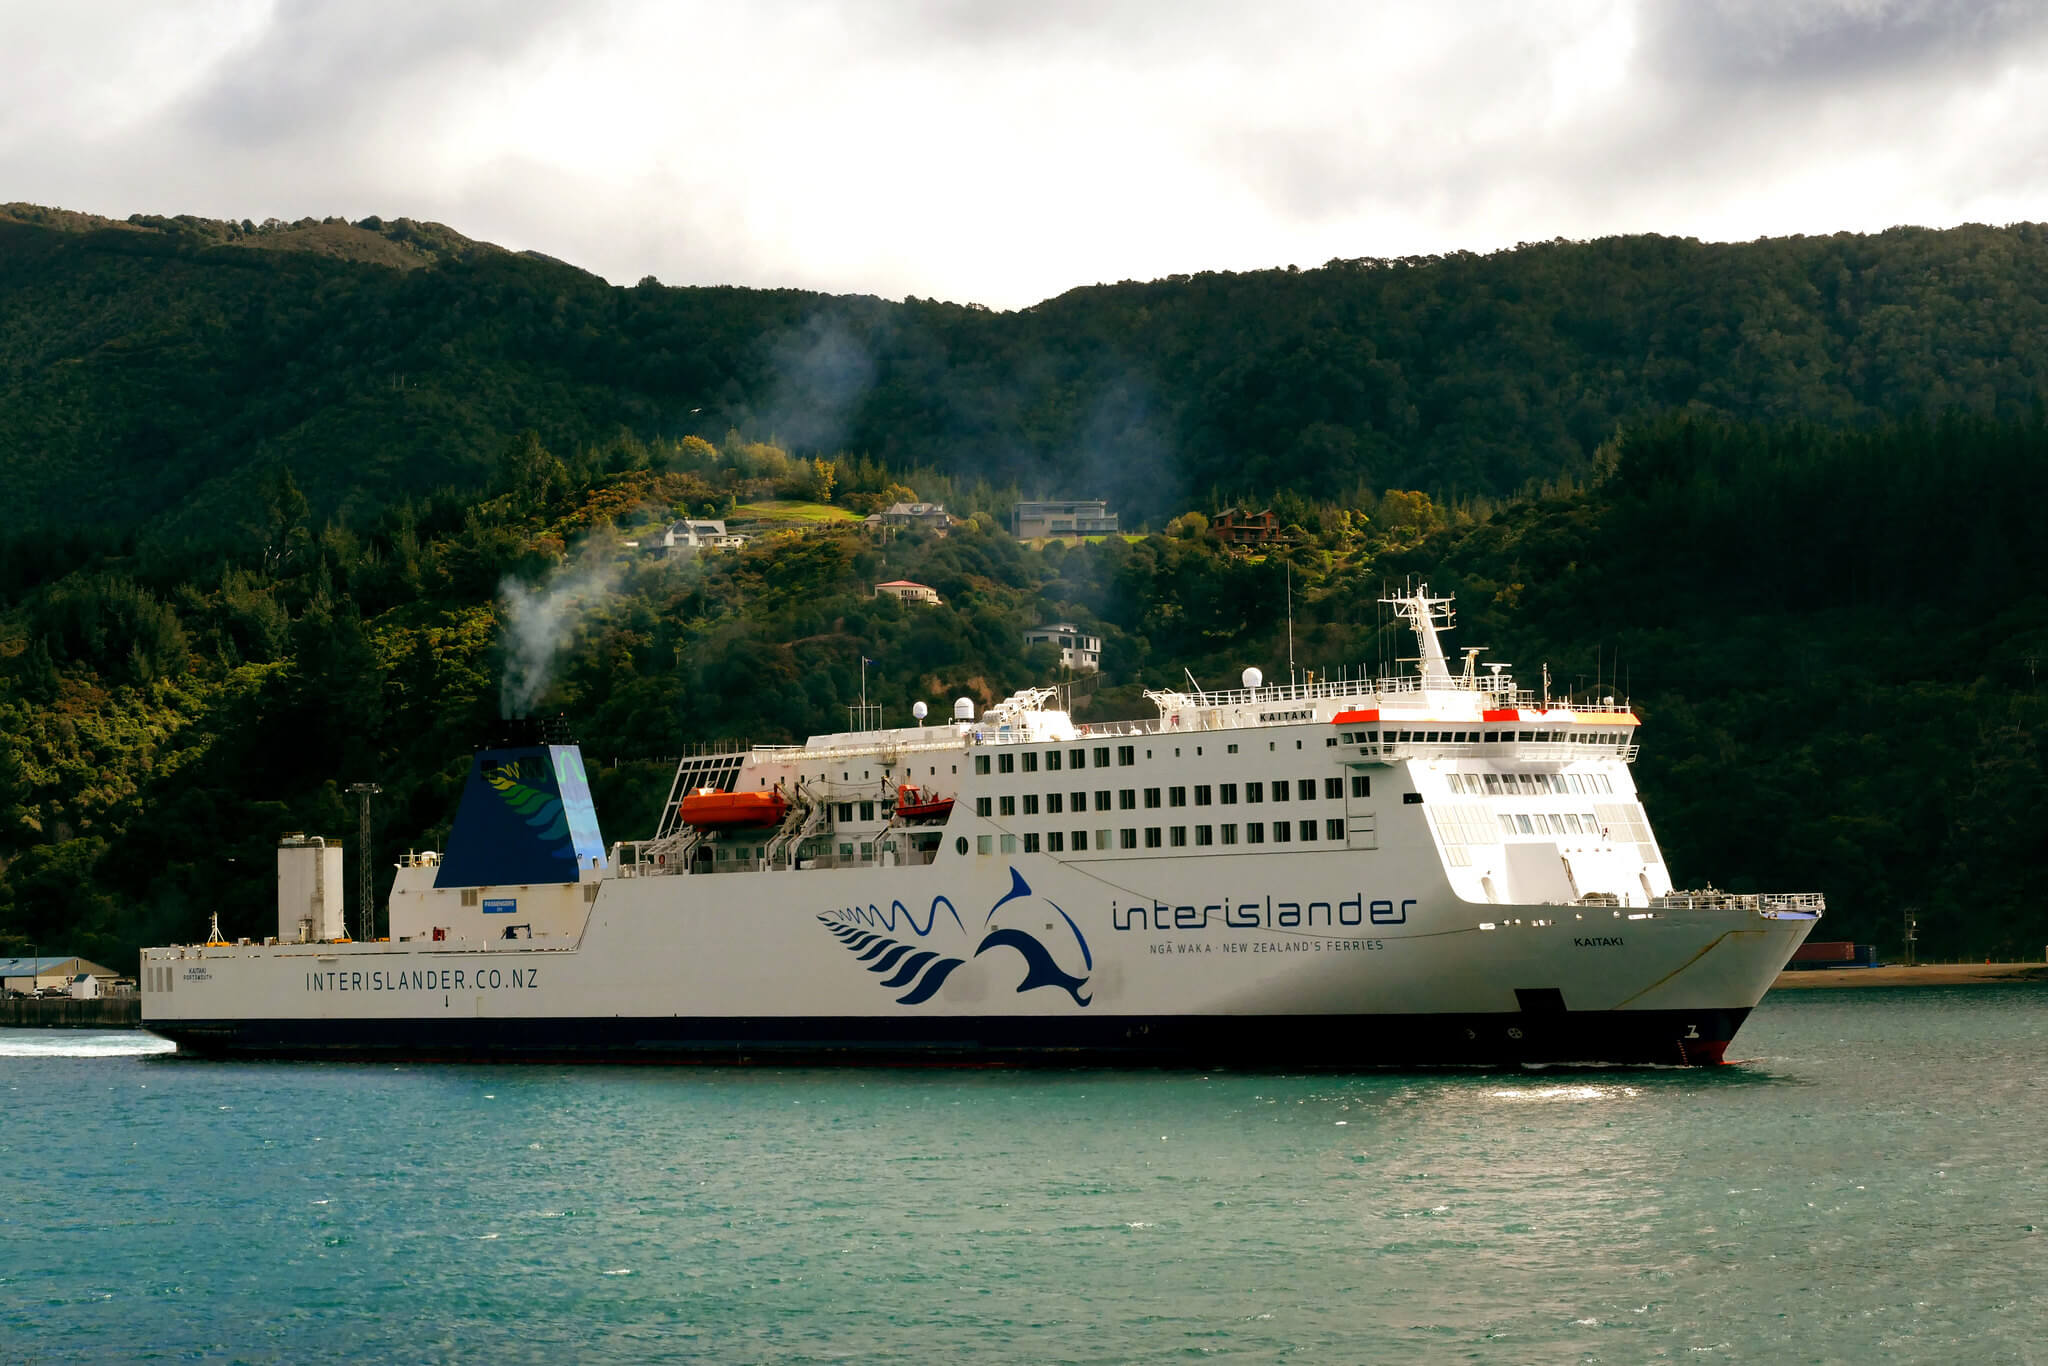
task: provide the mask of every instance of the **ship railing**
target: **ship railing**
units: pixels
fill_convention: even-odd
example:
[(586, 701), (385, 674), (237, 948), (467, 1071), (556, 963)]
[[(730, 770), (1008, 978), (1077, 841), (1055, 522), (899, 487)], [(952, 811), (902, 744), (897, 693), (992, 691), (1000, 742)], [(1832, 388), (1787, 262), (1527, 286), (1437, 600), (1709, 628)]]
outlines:
[(1630, 763), (1636, 762), (1640, 746), (1634, 743), (1542, 743), (1511, 741), (1486, 742), (1418, 741), (1396, 742), (1347, 747), (1363, 758), (1390, 761), (1451, 758), (1479, 758), (1528, 762), (1561, 762), (1617, 758)]
[(1747, 911), (1770, 917), (1785, 913), (1807, 916), (1821, 914), (1825, 909), (1825, 896), (1820, 893), (1733, 893), (1710, 887), (1694, 891), (1676, 891), (1650, 899), (1649, 906), (1659, 909)]

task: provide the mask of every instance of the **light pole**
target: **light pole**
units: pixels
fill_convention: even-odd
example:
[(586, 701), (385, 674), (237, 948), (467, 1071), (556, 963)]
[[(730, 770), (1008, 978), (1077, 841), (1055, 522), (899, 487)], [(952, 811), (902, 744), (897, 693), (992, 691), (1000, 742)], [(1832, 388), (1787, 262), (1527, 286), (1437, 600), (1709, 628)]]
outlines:
[(367, 942), (375, 938), (376, 919), (372, 897), (371, 856), (371, 821), (370, 798), (381, 792), (381, 786), (371, 783), (357, 783), (350, 786), (349, 791), (358, 795), (360, 804), (359, 848), (359, 926), (358, 939)]

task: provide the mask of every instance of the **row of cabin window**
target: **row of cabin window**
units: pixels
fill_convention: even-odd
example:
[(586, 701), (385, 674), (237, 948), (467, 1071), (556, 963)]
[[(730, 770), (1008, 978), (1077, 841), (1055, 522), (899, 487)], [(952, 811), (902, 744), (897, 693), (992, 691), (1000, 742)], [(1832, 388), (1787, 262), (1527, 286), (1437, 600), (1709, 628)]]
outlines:
[[(1148, 849), (1189, 847), (1191, 829), (1193, 847), (1234, 846), (1240, 843), (1240, 826), (1233, 822), (1218, 826), (1206, 825), (1095, 830), (1093, 847), (1096, 851), (1135, 850), (1141, 847)], [(1242, 825), (1242, 842), (1247, 845), (1261, 845), (1270, 843), (1316, 842), (1319, 837), (1332, 842), (1343, 842), (1347, 836), (1343, 819), (1252, 822)], [(1088, 830), (977, 836), (977, 852), (988, 855), (999, 847), (1004, 854), (1020, 852), (1033, 853), (1087, 852), (1091, 846)]]
[(1507, 835), (1573, 834), (1605, 837), (1606, 833), (1592, 814), (1562, 813), (1499, 814), (1498, 819), (1502, 832)]
[[(1023, 794), (976, 798), (976, 816), (1016, 816), (1021, 799), (1023, 816), (1041, 814), (1040, 794)], [(1196, 807), (1236, 804), (1239, 799), (1239, 783), (1193, 786), (1193, 803)], [(1189, 804), (1189, 788), (1182, 786), (1142, 789), (1144, 809), (1157, 809), (1163, 804), (1183, 808)], [(1064, 814), (1067, 809), (1077, 812), (1089, 809), (1087, 792), (1078, 791), (1068, 794), (1055, 792), (1043, 795), (1043, 814)], [(1345, 779), (1337, 777), (1323, 778), (1321, 794), (1325, 799), (1340, 800), (1345, 796)], [(1123, 789), (1115, 792), (1115, 809), (1138, 810), (1140, 789)], [(1264, 802), (1266, 785), (1260, 781), (1243, 784), (1243, 800), (1248, 804)], [(1354, 774), (1350, 779), (1351, 796), (1370, 797), (1370, 776)], [(1316, 779), (1299, 779), (1295, 791), (1301, 801), (1317, 799)], [(1104, 789), (1094, 792), (1093, 810), (1111, 811), (1112, 791)], [(1275, 780), (1272, 785), (1273, 801), (1290, 800), (1288, 780)]]
[[(1028, 773), (1040, 771), (1041, 761), (1046, 772), (1061, 772), (1064, 763), (1066, 767), (1076, 771), (1086, 768), (1092, 751), (1095, 768), (1111, 767), (1112, 746), (1097, 746), (1065, 750), (1006, 752), (994, 756), (996, 773), (1018, 772), (1018, 763), (1021, 758), (1022, 771)], [(1133, 766), (1136, 762), (1134, 745), (1114, 746), (1116, 766)], [(975, 755), (975, 772), (986, 776), (991, 770), (991, 755)]]
[(1383, 742), (1387, 744), (1434, 743), (1553, 743), (1620, 744), (1624, 738), (1623, 733), (1611, 731), (1549, 731), (1539, 732), (1366, 730), (1340, 733), (1338, 738), (1344, 744), (1372, 745)]
[(1473, 796), (1613, 793), (1612, 783), (1605, 774), (1551, 773), (1459, 774), (1447, 774), (1452, 791)]

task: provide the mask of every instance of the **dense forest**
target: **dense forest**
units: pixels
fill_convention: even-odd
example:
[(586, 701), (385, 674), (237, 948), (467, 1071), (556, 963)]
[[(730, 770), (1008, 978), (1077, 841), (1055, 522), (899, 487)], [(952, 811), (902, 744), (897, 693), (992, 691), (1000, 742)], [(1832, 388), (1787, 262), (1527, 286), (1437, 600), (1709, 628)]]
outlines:
[(646, 442), (739, 432), (806, 457), (843, 455), (1032, 496), (1106, 497), (1131, 520), (1157, 525), (1183, 507), (1292, 488), (1327, 499), (1396, 486), (1467, 498), (1502, 496), (1590, 471), (1595, 452), (1619, 427), (1669, 412), (1850, 428), (1954, 410), (2015, 421), (2041, 392), (2048, 355), (2048, 228), (2029, 224), (1711, 244), (1653, 236), (1531, 244), (1522, 249), (1084, 287), (1017, 313), (947, 303), (724, 288), (617, 287), (560, 262), (474, 243), (439, 225), (377, 220), (253, 224), (138, 216), (123, 223), (19, 205), (0, 207), (0, 477), (29, 518), (153, 540), (217, 538), (246, 524), (258, 475), (289, 465), (318, 513), (364, 521), (400, 498), (483, 483), (506, 434), (532, 428), (552, 450), (571, 451), (626, 431)]
[[(570, 269), (413, 224), (108, 223), (16, 209), (0, 245), (0, 451), (16, 513), (0, 540), (0, 953), (38, 945), (128, 966), (140, 944), (194, 936), (216, 909), (228, 934), (268, 932), (275, 837), (297, 829), (355, 839), (354, 782), (376, 781), (376, 859), (445, 839), (468, 750), (512, 701), (564, 716), (583, 743), (609, 837), (646, 834), (682, 749), (712, 739), (790, 740), (842, 726), (862, 679), (885, 715), (1060, 679), (1051, 649), (1023, 645), (1024, 628), (1057, 617), (1099, 629), (1105, 669), (1073, 689), (1084, 719), (1147, 714), (1143, 687), (1226, 682), (1249, 664), (1284, 677), (1289, 653), (1318, 674), (1381, 669), (1410, 650), (1377, 608), (1384, 583), (1415, 574), (1458, 596), (1458, 636), (1560, 692), (1626, 694), (1646, 721), (1637, 776), (1679, 882), (1827, 892), (1831, 935), (1896, 947), (1900, 913), (1915, 909), (1929, 955), (2039, 955), (2048, 920), (2029, 884), (2047, 864), (2048, 722), (2038, 673), (2048, 651), (2048, 422), (2034, 398), (2041, 283), (2034, 228), (1720, 246), (1647, 240), (1082, 290), (1023, 314), (741, 291), (614, 289)], [(1001, 523), (1018, 490), (1074, 487), (1111, 371), (1136, 354), (1151, 364), (1142, 422), (1102, 433), (1103, 468), (1171, 471), (1130, 497), (1157, 532), (1071, 544), (1020, 545)], [(795, 345), (817, 363), (865, 316), (872, 369), (847, 369), (837, 429), (774, 408)], [(633, 545), (666, 518), (807, 508), (736, 550), (681, 561)], [(1248, 555), (1207, 534), (1207, 516), (1246, 496), (1280, 514), (1285, 542)], [(943, 497), (967, 517), (949, 533), (868, 530), (854, 514), (909, 496)], [(1370, 335), (1408, 416), (1329, 419), (1325, 399), (1372, 374)], [(1645, 328), (1694, 357), (1682, 386), (1645, 388)], [(902, 576), (939, 590), (936, 610), (873, 596), (874, 583)], [(1341, 461), (1300, 444), (1317, 422), (1352, 434)], [(1231, 386), (1214, 372), (1263, 356), (1267, 378)], [(1290, 321), (1328, 320), (1315, 345), (1287, 350)], [(1654, 305), (1620, 286), (1657, 277)], [(1715, 351), (1723, 324), (1749, 341)]]

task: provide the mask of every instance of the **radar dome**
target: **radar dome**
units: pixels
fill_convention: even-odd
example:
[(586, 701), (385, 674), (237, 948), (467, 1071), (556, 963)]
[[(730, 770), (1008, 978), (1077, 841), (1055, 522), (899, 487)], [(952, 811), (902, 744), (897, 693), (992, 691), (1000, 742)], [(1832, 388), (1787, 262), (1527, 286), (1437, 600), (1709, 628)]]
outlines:
[(956, 700), (954, 707), (954, 717), (955, 721), (971, 722), (975, 715), (975, 705), (972, 699), (963, 697)]
[(928, 708), (926, 703), (920, 700), (914, 703), (911, 710), (913, 718), (921, 722), (928, 716)]
[(1241, 677), (1242, 685), (1247, 689), (1257, 689), (1263, 685), (1263, 674), (1256, 666), (1243, 670)]

